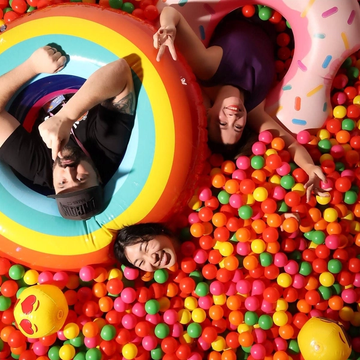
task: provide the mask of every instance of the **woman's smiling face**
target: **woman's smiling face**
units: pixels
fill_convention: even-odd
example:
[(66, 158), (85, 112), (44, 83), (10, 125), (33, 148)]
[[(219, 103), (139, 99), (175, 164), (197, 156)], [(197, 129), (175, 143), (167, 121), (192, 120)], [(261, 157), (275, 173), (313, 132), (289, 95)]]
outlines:
[(169, 268), (175, 265), (177, 259), (175, 249), (173, 244), (174, 240), (170, 237), (166, 235), (158, 235), (148, 241), (142, 241), (133, 245), (127, 246), (125, 250), (125, 255), (129, 262), (138, 268), (145, 271), (150, 272), (160, 269)]

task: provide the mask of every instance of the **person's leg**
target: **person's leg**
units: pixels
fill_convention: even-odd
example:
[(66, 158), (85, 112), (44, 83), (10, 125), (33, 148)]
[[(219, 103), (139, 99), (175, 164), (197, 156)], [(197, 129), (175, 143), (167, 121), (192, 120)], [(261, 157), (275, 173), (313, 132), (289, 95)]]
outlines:
[(16, 119), (6, 111), (2, 111), (1, 113), (0, 111), (0, 148), (4, 143), (20, 124), (17, 119)]

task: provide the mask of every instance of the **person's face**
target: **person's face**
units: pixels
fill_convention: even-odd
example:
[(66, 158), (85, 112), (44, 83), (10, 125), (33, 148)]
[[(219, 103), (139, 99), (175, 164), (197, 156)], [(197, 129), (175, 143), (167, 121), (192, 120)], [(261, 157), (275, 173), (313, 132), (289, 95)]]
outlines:
[(93, 166), (88, 160), (86, 155), (80, 150), (70, 146), (66, 146), (62, 152), (63, 158), (56, 157), (53, 167), (53, 184), (56, 194), (63, 192), (67, 192), (72, 189), (76, 191), (95, 186), (99, 184), (99, 181), (97, 173)]
[(125, 250), (125, 255), (131, 264), (145, 271), (152, 272), (158, 269), (169, 268), (175, 265), (177, 259), (175, 249), (173, 243), (174, 239), (171, 238), (166, 235), (157, 235), (155, 238), (147, 242), (143, 241), (134, 245), (127, 246)]
[(245, 107), (241, 99), (237, 97), (230, 97), (224, 99), (220, 105), (215, 104), (212, 108), (209, 109), (208, 126), (208, 131), (209, 137), (213, 142), (231, 145), (237, 143), (241, 138), (246, 124), (247, 114)]

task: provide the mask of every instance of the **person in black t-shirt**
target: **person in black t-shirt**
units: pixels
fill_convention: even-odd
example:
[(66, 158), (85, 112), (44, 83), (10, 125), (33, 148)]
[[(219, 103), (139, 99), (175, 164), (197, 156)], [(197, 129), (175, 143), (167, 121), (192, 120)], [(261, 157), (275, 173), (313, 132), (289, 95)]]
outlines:
[[(100, 68), (91, 75), (73, 97), (55, 114), (30, 133), (26, 131), (14, 117), (6, 111), (5, 107), (17, 90), (39, 73), (56, 73), (65, 66), (66, 57), (54, 47), (46, 46), (38, 49), (23, 63), (0, 77), (0, 159), (5, 162), (21, 175), (36, 184), (53, 188), (60, 213), (65, 218), (75, 220), (85, 220), (103, 211), (102, 185), (106, 183), (117, 169), (125, 153), (134, 123), (136, 102), (133, 80), (130, 68), (125, 59), (119, 59)], [(76, 128), (72, 126), (79, 121)]]

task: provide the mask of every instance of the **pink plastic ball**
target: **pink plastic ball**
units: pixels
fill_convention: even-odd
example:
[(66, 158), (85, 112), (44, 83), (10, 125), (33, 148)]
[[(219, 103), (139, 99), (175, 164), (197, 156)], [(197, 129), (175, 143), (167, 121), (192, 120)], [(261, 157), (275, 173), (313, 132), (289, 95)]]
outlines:
[(199, 192), (198, 196), (199, 200), (204, 201), (206, 201), (210, 199), (212, 195), (211, 189), (208, 187), (204, 187), (200, 189)]
[(286, 351), (286, 350), (288, 346), (287, 341), (285, 339), (278, 337), (274, 339), (275, 350), (276, 349), (278, 351)]
[(149, 322), (154, 325), (156, 325), (161, 322), (161, 316), (157, 313), (155, 314), (147, 314), (145, 318), (145, 320)]
[(210, 349), (211, 345), (211, 343), (207, 342), (201, 335), (198, 339), (197, 343), (200, 349), (204, 351), (206, 351)]
[(226, 292), (226, 296), (231, 296), (236, 294), (237, 292), (236, 287), (236, 283), (232, 282), (229, 284), (228, 282), (227, 285), (228, 287)]
[(114, 300), (114, 304), (113, 306), (116, 311), (121, 313), (126, 311), (129, 307), (127, 303), (126, 303), (119, 297), (118, 297)]
[(236, 169), (232, 174), (232, 179), (243, 180), (247, 178), (246, 172), (245, 171), (240, 169)]
[(352, 182), (355, 178), (355, 175), (353, 170), (349, 169), (346, 169), (341, 172), (341, 177), (349, 177)]
[(360, 273), (356, 273), (355, 276), (353, 283), (354, 286), (356, 287), (360, 287)]
[(174, 325), (178, 320), (178, 314), (176, 310), (172, 309), (169, 309), (164, 312), (163, 317), (164, 322), (169, 325)]
[(249, 254), (250, 254), (251, 250), (250, 243), (247, 242), (245, 243), (238, 242), (236, 246), (236, 251), (238, 255), (245, 256)]
[(265, 347), (261, 344), (256, 344), (252, 345), (250, 352), (252, 356), (255, 360), (259, 360), (264, 359), (264, 358), (266, 355), (266, 351)]
[(260, 306), (260, 302), (258, 298), (254, 296), (250, 296), (246, 298), (244, 303), (245, 307), (248, 311), (257, 311)]
[(259, 141), (260, 141), (266, 144), (270, 144), (273, 139), (273, 134), (272, 136), (271, 132), (266, 130), (267, 131), (264, 131), (260, 132), (258, 137)]
[(253, 331), (254, 338), (256, 343), (262, 344), (266, 341), (267, 337), (266, 331), (260, 328), (254, 328)]
[(282, 187), (278, 185), (274, 188), (272, 197), (276, 200), (283, 200), (286, 194), (286, 190)]
[(122, 324), (124, 328), (130, 330), (134, 329), (137, 323), (137, 319), (135, 315), (131, 314), (125, 314), (122, 319)]
[(123, 302), (129, 304), (130, 304), (136, 300), (136, 290), (132, 288), (128, 287), (126, 288), (124, 288), (120, 295)]
[(93, 337), (84, 337), (84, 345), (88, 348), (90, 349), (95, 348), (99, 345), (98, 344), (99, 337), (97, 336)]
[(53, 282), (53, 275), (52, 273), (48, 271), (43, 271), (45, 272), (41, 272), (38, 277), (38, 283), (41, 284), (52, 284)]
[(346, 93), (338, 91), (340, 92), (333, 93), (335, 94), (331, 98), (335, 106), (336, 105), (342, 105), (346, 103), (347, 99)]
[(136, 269), (125, 267), (124, 271), (123, 272), (125, 278), (129, 280), (135, 280), (139, 275), (139, 271), (140, 270)]
[(189, 360), (202, 360), (202, 358), (200, 354), (196, 352), (193, 352), (188, 359)]
[(88, 282), (94, 279), (95, 277), (95, 271), (93, 267), (91, 266), (85, 266), (81, 268), (79, 272), (79, 276), (82, 281)]
[(149, 336), (145, 336), (142, 340), (142, 344), (143, 348), (147, 351), (150, 351), (156, 348), (157, 346), (157, 340), (156, 336), (152, 335), (147, 335)]
[(353, 303), (357, 302), (358, 298), (356, 291), (353, 289), (344, 289), (341, 294), (341, 297), (345, 303), (349, 304), (353, 304)]
[(288, 259), (285, 253), (279, 252), (274, 255), (274, 264), (278, 267), (283, 267), (287, 264), (288, 260)]
[(304, 276), (300, 274), (296, 274), (293, 276), (293, 280), (292, 287), (294, 287), (296, 289), (301, 289), (305, 287), (306, 285), (306, 280)]
[(57, 337), (58, 339), (63, 341), (67, 340), (67, 339), (64, 334), (63, 331), (59, 330), (61, 331), (57, 331)]
[(330, 150), (330, 154), (336, 159), (339, 159), (344, 156), (345, 152), (344, 148), (340, 145), (333, 145)]
[(258, 295), (262, 295), (266, 287), (263, 281), (259, 280), (254, 280), (252, 284), (252, 288), (251, 295), (253, 296)]
[(146, 316), (146, 312), (144, 303), (143, 303), (138, 302), (133, 305), (131, 310), (133, 314), (139, 318), (145, 317)]
[(182, 335), (184, 330), (183, 325), (178, 322), (171, 326), (171, 336), (178, 338), (179, 337)]
[(188, 215), (188, 220), (189, 224), (199, 223), (200, 221), (198, 214), (195, 212), (193, 212)]
[(275, 305), (265, 300), (262, 300), (261, 307), (261, 309), (264, 313), (269, 314), (274, 312), (275, 306)]
[(237, 284), (237, 291), (241, 294), (249, 294), (251, 290), (251, 286), (252, 288), (250, 281), (246, 280), (240, 280)]
[(237, 160), (236, 159), (236, 164), (237, 168), (243, 170), (247, 170), (250, 166), (250, 159), (248, 157), (244, 156), (239, 156)]
[(327, 177), (326, 182), (320, 181), (320, 185), (321, 189), (326, 190), (331, 189), (329, 188), (333, 189), (334, 187), (334, 183), (332, 179)]
[(309, 314), (311, 318), (312, 317), (323, 317), (323, 313), (320, 310), (316, 309), (312, 309)]
[(61, 272), (56, 272), (53, 277), (53, 280), (59, 288), (64, 288), (67, 283), (69, 279), (69, 275), (65, 272), (63, 271), (59, 271)]
[(243, 205), (242, 198), (240, 194), (232, 194), (229, 199), (229, 205), (234, 208), (237, 209), (238, 209)]
[(252, 146), (252, 151), (254, 155), (263, 155), (266, 151), (266, 146), (263, 142), (259, 141), (257, 142), (255, 142)]
[(291, 170), (290, 164), (286, 162), (282, 162), (281, 168), (280, 166), (276, 171), (280, 176), (284, 176), (289, 174)]
[(209, 290), (211, 294), (217, 296), (221, 295), (225, 293), (225, 288), (223, 283), (219, 281), (215, 280), (210, 285)]
[(304, 131), (300, 131), (297, 135), (297, 141), (301, 144), (306, 144), (310, 142), (311, 137), (310, 133), (306, 130), (302, 130)]
[(328, 235), (325, 239), (325, 244), (329, 249), (334, 250), (338, 249), (341, 243), (340, 237), (338, 235), (332, 234), (333, 235)]
[(203, 249), (196, 249), (193, 255), (194, 257), (194, 261), (198, 264), (204, 264), (208, 259), (208, 252)]
[(44, 345), (39, 341), (36, 341), (33, 345), (32, 349), (36, 356), (42, 356), (46, 355), (49, 349), (49, 347)]
[(293, 275), (297, 274), (299, 270), (299, 266), (297, 262), (294, 260), (289, 260), (289, 261), (284, 267), (285, 272), (291, 275)]
[(203, 309), (208, 311), (213, 304), (213, 298), (211, 296), (207, 295), (206, 296), (200, 297), (198, 300), (198, 306)]
[(243, 279), (244, 279), (244, 274), (241, 269), (236, 269), (234, 272), (233, 278), (232, 280), (235, 284), (239, 281)]

